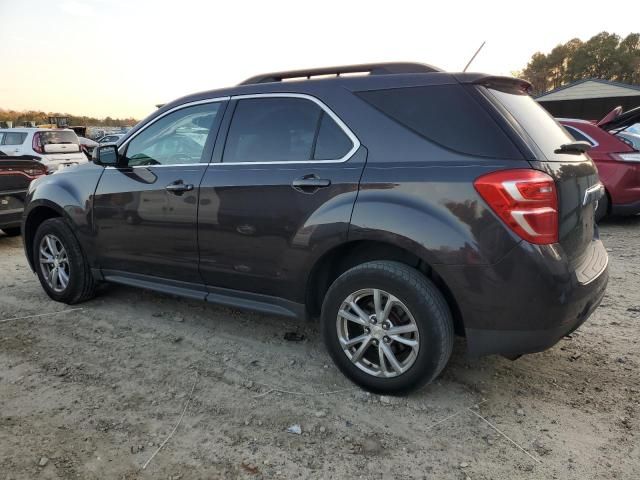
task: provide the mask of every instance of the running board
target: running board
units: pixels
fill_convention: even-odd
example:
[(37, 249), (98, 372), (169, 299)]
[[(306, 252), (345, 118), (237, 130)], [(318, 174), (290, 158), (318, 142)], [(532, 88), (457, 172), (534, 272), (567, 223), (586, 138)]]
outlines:
[(187, 298), (205, 301), (211, 303), (245, 310), (249, 310), (267, 314), (303, 319), (307, 319), (305, 305), (277, 297), (216, 287), (205, 287), (204, 285), (186, 282), (173, 281), (150, 276), (111, 270), (102, 270), (102, 277), (105, 281)]

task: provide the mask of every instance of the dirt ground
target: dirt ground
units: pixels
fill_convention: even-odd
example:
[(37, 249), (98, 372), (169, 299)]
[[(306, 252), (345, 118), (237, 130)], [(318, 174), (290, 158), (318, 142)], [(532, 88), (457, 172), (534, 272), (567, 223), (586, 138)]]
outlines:
[[(471, 361), (464, 357), (464, 340), (458, 340), (451, 362), (438, 381), (403, 399), (369, 395), (350, 384), (333, 365), (323, 349), (316, 325), (239, 311), (119, 286), (107, 286), (96, 299), (74, 308), (50, 301), (27, 266), (20, 239), (0, 236), (0, 479), (58, 478), (109, 479), (275, 478), (494, 479), (640, 479), (640, 332), (640, 217), (605, 223), (600, 231), (610, 253), (611, 281), (603, 304), (583, 327), (549, 351), (511, 361), (496, 356)], [(285, 332), (303, 333), (303, 341), (285, 341)], [(151, 458), (180, 420), (180, 424), (158, 454)], [(300, 425), (301, 434), (286, 432), (292, 425)]]

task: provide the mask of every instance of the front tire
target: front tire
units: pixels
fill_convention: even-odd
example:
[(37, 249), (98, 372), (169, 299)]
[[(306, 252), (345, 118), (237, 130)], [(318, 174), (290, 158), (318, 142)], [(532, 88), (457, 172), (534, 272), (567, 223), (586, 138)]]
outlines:
[(365, 389), (378, 393), (398, 394), (407, 392), (434, 380), (446, 365), (452, 352), (454, 333), (451, 313), (444, 298), (435, 285), (417, 270), (401, 263), (389, 261), (374, 261), (357, 266), (344, 273), (331, 285), (323, 302), (321, 319), (323, 337), (330, 355), (340, 370), (350, 379)]
[(33, 253), (33, 262), (42, 287), (51, 299), (68, 304), (80, 303), (93, 297), (96, 284), (85, 256), (77, 239), (70, 228), (62, 218), (53, 218), (45, 221), (39, 226), (34, 237), (32, 249)]
[(3, 228), (2, 230), (6, 236), (11, 237), (13, 237), (21, 235), (21, 231), (20, 227), (14, 227), (12, 228)]

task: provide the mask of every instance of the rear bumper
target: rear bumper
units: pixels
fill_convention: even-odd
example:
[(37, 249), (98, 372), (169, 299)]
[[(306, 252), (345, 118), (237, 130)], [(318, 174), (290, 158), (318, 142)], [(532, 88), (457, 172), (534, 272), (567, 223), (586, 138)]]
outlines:
[(443, 269), (442, 276), (452, 290), (458, 304), (464, 324), (469, 356), (493, 354), (517, 355), (542, 351), (554, 345), (565, 335), (579, 327), (595, 310), (604, 296), (608, 280), (608, 256), (600, 240), (594, 240), (579, 265), (571, 266), (560, 245), (536, 246), (523, 242), (497, 264), (488, 266), (451, 266)]
[(640, 200), (634, 202), (626, 204), (611, 204), (611, 214), (618, 216), (628, 216), (635, 215), (640, 213)]
[(49, 173), (52, 173), (66, 166), (76, 165), (86, 163), (89, 161), (84, 153), (79, 153), (62, 157), (53, 155), (48, 156), (46, 155), (43, 156), (41, 162), (46, 166)]

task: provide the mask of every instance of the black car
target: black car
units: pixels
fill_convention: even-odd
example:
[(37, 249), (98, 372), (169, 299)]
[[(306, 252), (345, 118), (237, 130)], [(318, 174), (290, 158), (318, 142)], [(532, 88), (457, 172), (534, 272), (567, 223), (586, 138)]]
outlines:
[(32, 180), (47, 173), (46, 167), (37, 160), (37, 157), (25, 156), (8, 156), (0, 153), (0, 229), (8, 236), (16, 236), (20, 235), (20, 229), (23, 211), (24, 203), (28, 187)]
[(195, 94), (169, 103), (145, 119), (115, 145), (97, 146), (92, 164), (73, 167), (33, 183), (24, 216), (24, 245), (30, 264), (51, 299), (72, 304), (91, 298), (99, 281), (109, 281), (283, 316), (321, 318), (324, 341), (334, 361), (350, 379), (376, 392), (405, 392), (437, 377), (450, 358), (455, 333), (465, 336), (470, 355), (501, 354), (511, 357), (548, 348), (587, 319), (603, 298), (608, 278), (608, 259), (594, 223), (594, 209), (603, 189), (583, 143), (575, 142), (527, 93), (530, 85), (522, 80), (471, 73), (447, 73), (426, 65), (392, 63), (264, 74), (232, 88)]

